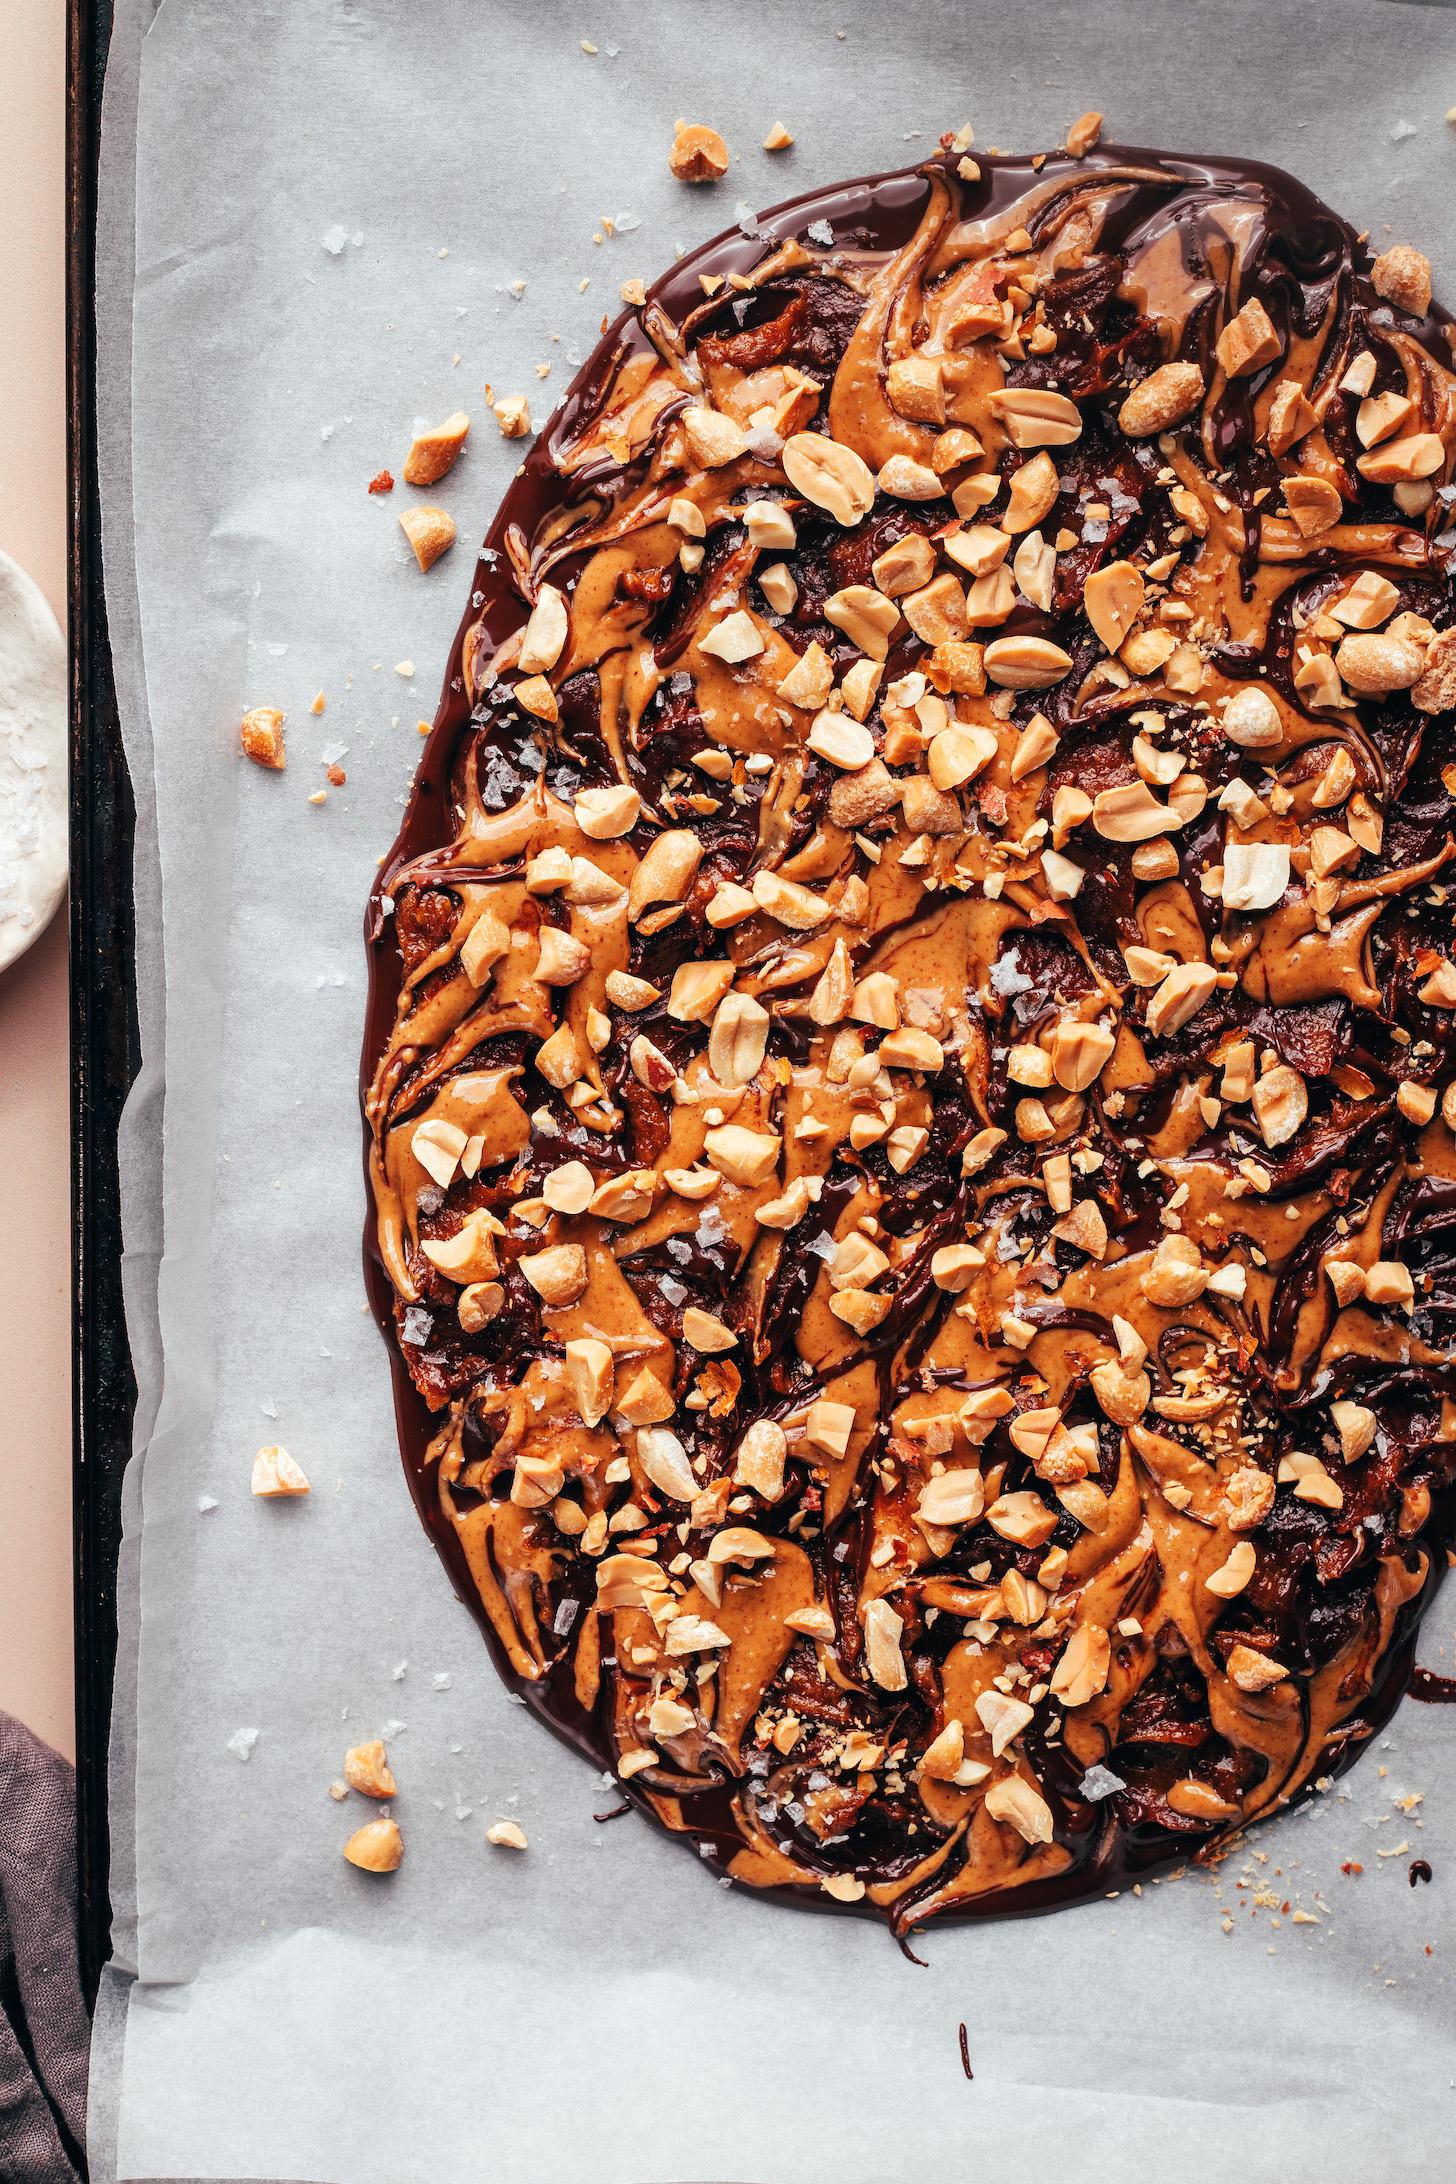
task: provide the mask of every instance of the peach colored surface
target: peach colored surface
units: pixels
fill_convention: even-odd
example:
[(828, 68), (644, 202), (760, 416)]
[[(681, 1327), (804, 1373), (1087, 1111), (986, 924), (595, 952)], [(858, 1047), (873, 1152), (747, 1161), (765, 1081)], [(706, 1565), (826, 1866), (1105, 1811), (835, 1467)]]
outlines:
[[(0, 979), (0, 1192), (3, 1196), (6, 1248), (0, 1255), (0, 1704), (68, 1754), (73, 1753), (70, 1540), (70, 1338), (67, 951), (64, 907), (40, 941)], [(0, 294), (6, 302), (0, 347), (0, 547), (27, 568), (63, 618), (66, 571), (64, 244), (65, 9), (62, 0), (0, 0)]]

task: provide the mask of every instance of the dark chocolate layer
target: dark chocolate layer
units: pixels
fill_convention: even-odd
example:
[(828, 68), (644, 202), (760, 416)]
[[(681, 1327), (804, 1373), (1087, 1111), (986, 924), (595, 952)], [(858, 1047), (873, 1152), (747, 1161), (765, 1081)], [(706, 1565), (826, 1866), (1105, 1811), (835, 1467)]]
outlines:
[(1452, 1527), (1456, 1187), (1449, 715), (1456, 698), (1449, 487), (1456, 433), (1448, 331), (1416, 252), (1369, 260), (1346, 225), (1276, 170), (1108, 148), (1088, 158), (958, 160), (810, 196), (686, 259), (610, 332), (529, 455), (492, 528), (403, 830), (370, 906), (369, 1283), (394, 1351), (401, 1442), (417, 1504), (506, 1674), (537, 1713), (621, 1777), (633, 1802), (744, 1883), (917, 1924), (1069, 1900), (1223, 1839), (1344, 1762), (1396, 1702)]

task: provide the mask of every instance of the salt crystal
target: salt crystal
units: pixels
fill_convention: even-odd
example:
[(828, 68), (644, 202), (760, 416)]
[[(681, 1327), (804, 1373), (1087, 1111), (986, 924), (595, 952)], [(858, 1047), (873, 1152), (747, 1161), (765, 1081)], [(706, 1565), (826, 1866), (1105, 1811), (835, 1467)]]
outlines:
[(753, 208), (745, 202), (741, 201), (734, 206), (735, 221), (741, 233), (749, 239), (759, 239), (763, 233)]
[(325, 230), (320, 239), (322, 247), (333, 257), (338, 257), (342, 252), (348, 239), (348, 232), (342, 225), (335, 223)]
[(990, 972), (989, 983), (992, 991), (1003, 998), (1009, 998), (1029, 990), (1034, 982), (1020, 971), (1018, 950), (1014, 946), (999, 957)]
[(319, 753), (319, 764), (326, 766), (338, 763), (347, 753), (349, 747), (339, 740), (326, 745)]
[(1416, 127), (1407, 120), (1402, 119), (1396, 122), (1390, 131), (1390, 140), (1395, 143), (1405, 142), (1418, 134)]
[(451, 1688), (452, 1678), (449, 1672), (441, 1672), (433, 1675), (432, 1680), (433, 1688), (437, 1691), (445, 1691)]
[(616, 215), (615, 226), (618, 233), (625, 233), (632, 232), (640, 228), (642, 223), (639, 215), (629, 211)]
[(207, 1513), (219, 1506), (217, 1498), (206, 1494), (198, 1496), (197, 1505), (199, 1513)]
[(826, 219), (819, 219), (809, 224), (805, 232), (809, 239), (823, 246), (832, 245), (834, 239), (832, 227)]
[(381, 1726), (381, 1737), (386, 1743), (405, 1731), (407, 1724), (402, 1720), (390, 1718)]
[(227, 1749), (235, 1755), (244, 1764), (250, 1759), (252, 1751), (258, 1740), (259, 1732), (257, 1728), (245, 1727), (237, 1730), (227, 1741)]
[(429, 1340), (433, 1324), (431, 1311), (419, 1306), (411, 1306), (404, 1312), (400, 1340), (416, 1347), (423, 1347)]
[(392, 1681), (402, 1681), (407, 1673), (408, 1665), (407, 1660), (400, 1660), (392, 1671)]
[(1099, 1764), (1088, 1769), (1080, 1784), (1080, 1792), (1083, 1797), (1095, 1803), (1125, 1788), (1125, 1782), (1109, 1769)]
[(263, 1415), (271, 1420), (276, 1420), (279, 1414), (276, 1404), (270, 1396), (262, 1400), (260, 1404), (260, 1410)]

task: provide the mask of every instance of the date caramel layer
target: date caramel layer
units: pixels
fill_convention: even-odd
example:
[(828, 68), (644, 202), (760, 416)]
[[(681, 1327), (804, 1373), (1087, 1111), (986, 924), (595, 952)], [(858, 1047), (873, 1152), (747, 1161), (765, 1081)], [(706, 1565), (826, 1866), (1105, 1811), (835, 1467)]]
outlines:
[(1456, 382), (1425, 259), (1402, 245), (1371, 261), (1348, 226), (1275, 170), (1126, 150), (969, 162), (954, 147), (921, 169), (808, 197), (686, 259), (610, 332), (528, 458), (492, 529), (406, 823), (370, 908), (373, 999), (366, 1065), (373, 1297), (394, 1338), (400, 1430), (418, 1503), (514, 1688), (721, 1873), (793, 1897), (882, 1913), (902, 1935), (936, 1917), (1037, 1908), (1221, 1841), (1349, 1757), (1396, 1701), (1452, 1529), (1456, 1246), (1456, 967), (1449, 890), (1456, 693)]

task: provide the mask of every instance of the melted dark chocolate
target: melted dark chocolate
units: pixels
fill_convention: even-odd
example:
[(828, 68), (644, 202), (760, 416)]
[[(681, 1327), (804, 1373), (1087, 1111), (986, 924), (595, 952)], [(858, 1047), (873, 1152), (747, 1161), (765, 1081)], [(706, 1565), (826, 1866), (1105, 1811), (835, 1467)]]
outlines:
[[(1355, 571), (1378, 570), (1396, 587), (1383, 620), (1444, 632), (1454, 619), (1450, 544), (1442, 536), (1453, 427), (1445, 314), (1394, 310), (1372, 287), (1368, 260), (1346, 224), (1272, 168), (1109, 148), (1078, 161), (990, 158), (965, 182), (954, 159), (798, 199), (682, 261), (602, 342), (529, 454), (493, 525), (395, 850), (369, 904), (371, 978), (362, 1085), (374, 1126), (366, 1235), (370, 1303), (389, 1342), (406, 1472), (420, 1513), (503, 1672), (532, 1709), (599, 1765), (653, 1756), (623, 1784), (716, 1869), (812, 1905), (881, 1910), (902, 1933), (929, 1917), (1028, 1911), (1113, 1886), (1190, 1853), (1347, 1763), (1404, 1689), (1418, 1620), (1452, 1537), (1456, 1179), (1433, 1123), (1423, 1138), (1393, 1104), (1401, 1084), (1450, 1082), (1450, 1010), (1420, 998), (1450, 929), (1438, 863), (1451, 853), (1445, 711), (1404, 690), (1335, 711), (1305, 708), (1299, 651)], [(905, 355), (950, 324), (956, 283), (1025, 324), (1000, 355), (1006, 388), (1070, 396), (1082, 414), (1056, 469), (1050, 592), (1027, 575), (1008, 613), (975, 637), (1048, 640), (1072, 663), (1053, 686), (984, 684), (960, 718), (1022, 733), (1039, 714), (1056, 751), (1019, 791), (996, 766), (927, 813), (939, 890), (873, 927), (874, 961), (934, 975), (964, 1060), (898, 1106), (926, 1144), (907, 1171), (845, 1137), (763, 1275), (730, 1220), (612, 1249), (623, 1301), (674, 1355), (674, 1418), (706, 1485), (756, 1418), (793, 1426), (832, 1380), (867, 1390), (854, 1481), (794, 1439), (783, 1489), (739, 1519), (790, 1552), (835, 1624), (829, 1653), (794, 1635), (726, 1744), (710, 1698), (701, 1733), (645, 1739), (646, 1681), (622, 1653), (652, 1626), (640, 1607), (597, 1615), (595, 1564), (540, 1510), (503, 1501), (532, 1428), (510, 1409), (523, 1376), (560, 1376), (563, 1312), (541, 1303), (519, 1261), (540, 1246), (512, 1209), (566, 1159), (602, 1180), (662, 1166), (677, 1112), (626, 1065), (630, 1041), (646, 1038), (685, 1075), (703, 1027), (669, 1015), (673, 970), (731, 952), (774, 1016), (772, 1050), (799, 1072), (822, 1070), (808, 995), (825, 952), (762, 918), (723, 934), (703, 921), (713, 890), (796, 860), (815, 873), (816, 843), (838, 844), (839, 866), (878, 883), (904, 843), (892, 809), (840, 825), (841, 776), (811, 757), (782, 816), (765, 801), (778, 773), (718, 788), (693, 762), (724, 747), (723, 696), (695, 649), (711, 600), (732, 592), (772, 643), (819, 645), (840, 676), (861, 657), (825, 607), (898, 540), (955, 522), (949, 487), (979, 468), (1003, 486), (1026, 459), (964, 381), (988, 452), (949, 470), (930, 504), (881, 493), (864, 522), (847, 526), (794, 495), (771, 458), (742, 487), (794, 505), (796, 598), (783, 608), (760, 585), (746, 528), (696, 479), (709, 507), (702, 565), (685, 567), (676, 542), (624, 551), (614, 590), (577, 631), (546, 723), (521, 709), (512, 642), (541, 583), (566, 592), (575, 623), (590, 569), (653, 526), (642, 513), (664, 446), (704, 376), (716, 402), (757, 374), (768, 402), (801, 379), (812, 428), (885, 457), (929, 449), (856, 346), (882, 303)], [(683, 916), (632, 934), (624, 969), (663, 991), (640, 1013), (611, 1008), (600, 1100), (620, 1120), (599, 1129), (534, 1067), (542, 990), (513, 990), (489, 1036), (428, 1074), (458, 1022), (456, 956), (471, 887), (512, 885), (546, 839), (512, 834), (513, 814), (624, 779), (656, 808), (675, 800), (704, 855)], [(1054, 1529), (1033, 1547), (979, 1519), (926, 1555), (906, 1484), (934, 1443), (906, 1437), (912, 1406), (1014, 1388), (1012, 1422), (1047, 1400), (1092, 1427), (1068, 1486), (1094, 1488), (1104, 1511), (1132, 1495), (1153, 1544), (1116, 1587), (1093, 1552), (1096, 1504), (1052, 1481), (1006, 1438), (980, 1436), (1004, 1494), (1049, 1489)], [(1119, 1603), (1103, 1695), (1044, 1709), (1019, 1738), (1021, 1778), (1055, 1823), (1049, 1845), (979, 1811), (974, 1785), (923, 1794), (914, 1774), (982, 1650), (1044, 1693), (1070, 1625), (1016, 1624), (1006, 1583), (1056, 1595), (1048, 1553)], [(1124, 950), (1164, 943), (1184, 962), (1228, 950), (1235, 975), (1184, 1028), (1153, 1034), (1144, 992), (1122, 997), (1135, 1054), (1119, 1054), (1055, 1142), (1081, 1152), (1115, 1253), (1104, 1268), (1054, 1236), (1043, 1145), (1009, 1118), (1027, 1094), (1008, 1057), (1128, 980)], [(1321, 926), (1222, 914), (1200, 878), (1224, 848), (1220, 792), (1271, 776), (1303, 813), (1337, 749), (1352, 759), (1352, 789), (1384, 821)], [(1131, 713), (1153, 707), (1207, 798), (1171, 841), (1172, 871), (1149, 888), (1127, 843), (1074, 832), (1066, 852), (1086, 866), (1068, 913), (1031, 905), (998, 845), (1014, 808), (1051, 823), (1058, 791), (1087, 798), (1138, 783)], [(1113, 1316), (1144, 1312), (1124, 1263), (1142, 1264), (1164, 1231), (1172, 1173), (1191, 1191), (1189, 1226), (1253, 1255), (1244, 1297), (1206, 1294), (1154, 1331), (1153, 1409), (1134, 1446), (1092, 1398), (1089, 1371), (1116, 1351)], [(513, 1070), (488, 1127), (527, 1125), (505, 1162), (400, 1195), (390, 1133), (471, 1071)], [(1166, 630), (1208, 628), (1197, 697), (1162, 680), (1165, 662), (1110, 676), (1082, 599), (1089, 577), (1122, 560), (1190, 610)], [(1246, 1536), (1256, 1575), (1210, 1616), (1179, 1605), (1175, 1564), (1215, 1562), (1186, 1510), (1227, 1484), (1229, 1427), (1185, 1421), (1177, 1409), (1212, 1376), (1243, 1429), (1239, 1462), (1283, 1479), (1265, 1519), (1234, 1537), (1211, 1500), (1199, 1516), (1221, 1557)], [(1438, 492), (1423, 509), (1361, 477), (1360, 402), (1333, 384), (1359, 353), (1373, 358), (1368, 396), (1413, 388), (1412, 428), (1444, 442)], [(870, 1208), (896, 1257), (889, 1308), (827, 1371), (823, 1259)], [(1296, 1073), (1309, 1119), (1286, 1144), (1226, 1100), (1213, 1120), (1190, 1109), (1189, 1085), (1245, 1037)], [(1306, 539), (1277, 511), (1285, 477), (1306, 458), (1268, 447), (1270, 394), (1289, 372), (1320, 409), (1310, 473), (1336, 480), (1353, 513)], [(1321, 1270), (1365, 1234), (1418, 1278), (1411, 1312), (1349, 1313), (1340, 1341)], [(474, 1215), (498, 1222), (501, 1295), (494, 1317), (468, 1333), (429, 1257)], [(1206, 398), (1167, 438), (1127, 437), (1117, 415), (1130, 390), (1171, 357), (1195, 363)], [(1379, 1427), (1338, 1476), (1339, 1507), (1293, 1491), (1337, 1401), (1356, 1402)], [(613, 614), (654, 662), (619, 759), (603, 733)], [(868, 1672), (860, 1611), (896, 1575), (908, 1673), (900, 1691)], [(1256, 679), (1289, 709), (1276, 752), (1245, 749), (1221, 733), (1219, 704)], [(967, 1296), (985, 1293), (976, 1352), (931, 1262), (970, 1232), (997, 1240)], [(1281, 346), (1249, 377), (1226, 380), (1215, 344), (1235, 306), (1257, 297)], [(903, 622), (890, 647), (870, 719), (879, 756), (892, 759), (891, 685), (925, 664)], [(627, 1488), (666, 1566), (684, 1507), (654, 1492), (635, 1457)], [(696, 1383), (683, 1316), (710, 1313), (739, 1339)], [(763, 1639), (748, 1598), (770, 1580), (728, 1565), (745, 1657)], [(1274, 1660), (1279, 1681), (1260, 1694), (1235, 1685), (1231, 1657)], [(987, 1116), (1009, 1130), (986, 1169), (961, 1172)], [(570, 923), (556, 894), (530, 895), (519, 913), (539, 925)], [(1218, 1193), (1252, 1161), (1263, 1177), (1209, 1224)], [(996, 1337), (998, 1310), (1034, 1330), (1026, 1352)], [(855, 1771), (846, 1739), (906, 1754)], [(687, 1552), (701, 1558), (715, 1528), (695, 1507)], [(1200, 503), (1205, 532), (1191, 527), (1173, 489)]]

